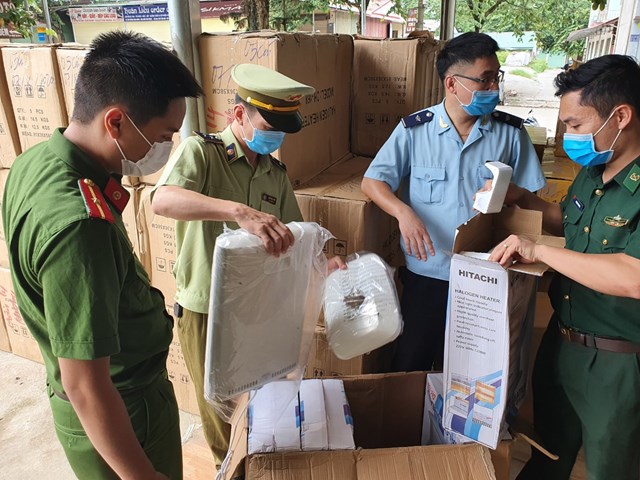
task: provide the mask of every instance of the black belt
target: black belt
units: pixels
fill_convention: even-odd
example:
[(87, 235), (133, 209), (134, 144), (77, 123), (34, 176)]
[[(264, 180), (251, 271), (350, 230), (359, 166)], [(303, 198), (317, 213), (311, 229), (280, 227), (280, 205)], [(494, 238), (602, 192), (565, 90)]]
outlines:
[(640, 345), (626, 340), (616, 339), (597, 336), (580, 332), (558, 323), (560, 333), (565, 340), (571, 343), (579, 344), (588, 347), (611, 352), (620, 353), (627, 353), (640, 354)]

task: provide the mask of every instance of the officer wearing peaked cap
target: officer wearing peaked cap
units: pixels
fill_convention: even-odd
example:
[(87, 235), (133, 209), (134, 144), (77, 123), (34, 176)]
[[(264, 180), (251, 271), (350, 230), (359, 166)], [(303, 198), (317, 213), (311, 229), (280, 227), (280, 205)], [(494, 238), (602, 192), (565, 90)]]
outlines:
[(303, 220), (284, 165), (270, 155), (281, 146), (286, 135), (300, 131), (303, 125), (299, 110), (305, 96), (314, 93), (315, 89), (263, 66), (241, 63), (233, 68), (231, 74), (238, 87), (230, 126), (215, 135), (199, 134), (183, 141), (172, 157), (153, 193), (152, 204), (155, 213), (176, 219), (177, 245), (177, 260), (174, 270), (177, 288), (175, 313), (178, 318), (178, 331), (186, 363), (195, 386), (205, 436), (219, 467), (227, 452), (230, 428), (204, 398), (204, 365), (211, 272), (211, 261), (216, 238), (223, 230), (223, 221), (231, 228), (242, 227), (260, 237), (268, 251), (276, 255), (287, 250), (293, 242), (293, 236), (284, 223)]
[[(362, 190), (385, 211), (398, 219), (407, 267), (399, 271), (404, 288), (401, 306), (405, 327), (397, 342), (392, 369), (399, 371), (426, 370), (442, 367), (450, 258), (446, 252), (451, 251), (456, 228), (473, 216), (473, 196), (492, 175), (484, 165), (488, 161), (499, 161), (512, 166), (514, 182), (530, 190), (539, 190), (545, 182), (532, 144), (525, 131), (512, 124), (514, 118), (503, 114), (492, 115), (498, 102), (498, 88), (502, 75), (496, 53), (498, 46), (489, 36), (479, 33), (467, 33), (449, 41), (438, 56), (437, 69), (445, 88), (445, 100), (439, 104), (405, 117), (375, 157), (362, 182)], [(402, 198), (397, 198), (394, 193), (402, 186)]]

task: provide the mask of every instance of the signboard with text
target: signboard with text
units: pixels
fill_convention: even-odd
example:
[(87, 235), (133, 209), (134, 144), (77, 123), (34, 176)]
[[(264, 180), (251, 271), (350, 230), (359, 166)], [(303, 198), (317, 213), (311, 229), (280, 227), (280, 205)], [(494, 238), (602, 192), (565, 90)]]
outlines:
[(168, 7), (167, 4), (154, 4), (152, 5), (142, 5), (124, 6), (122, 7), (124, 22), (148, 21), (163, 21), (169, 19)]
[(122, 21), (122, 17), (117, 7), (80, 7), (76, 8), (69, 8), (69, 16), (72, 22), (80, 23), (81, 22), (115, 22)]

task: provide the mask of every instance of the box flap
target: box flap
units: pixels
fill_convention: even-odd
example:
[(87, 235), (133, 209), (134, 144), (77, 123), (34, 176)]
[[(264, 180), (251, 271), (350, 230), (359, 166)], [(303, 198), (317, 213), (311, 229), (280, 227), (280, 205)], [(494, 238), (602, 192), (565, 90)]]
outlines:
[(381, 448), (419, 445), (421, 441), (423, 408), (426, 379), (426, 372), (413, 372), (409, 373), (381, 374), (342, 377), (354, 424), (354, 436), (356, 447), (369, 448)]

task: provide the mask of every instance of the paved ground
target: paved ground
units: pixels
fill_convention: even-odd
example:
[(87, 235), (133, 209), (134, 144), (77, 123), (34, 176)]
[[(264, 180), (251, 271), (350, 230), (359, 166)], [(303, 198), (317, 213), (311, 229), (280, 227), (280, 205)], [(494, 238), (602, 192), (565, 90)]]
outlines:
[(498, 110), (503, 110), (526, 119), (530, 112), (538, 122), (539, 126), (547, 128), (547, 137), (554, 138), (558, 114), (559, 100), (554, 94), (553, 80), (561, 70), (557, 69), (551, 69), (539, 74), (533, 79), (511, 74), (514, 68), (536, 73), (526, 67), (502, 67), (505, 72), (505, 95), (504, 104), (499, 106)]

